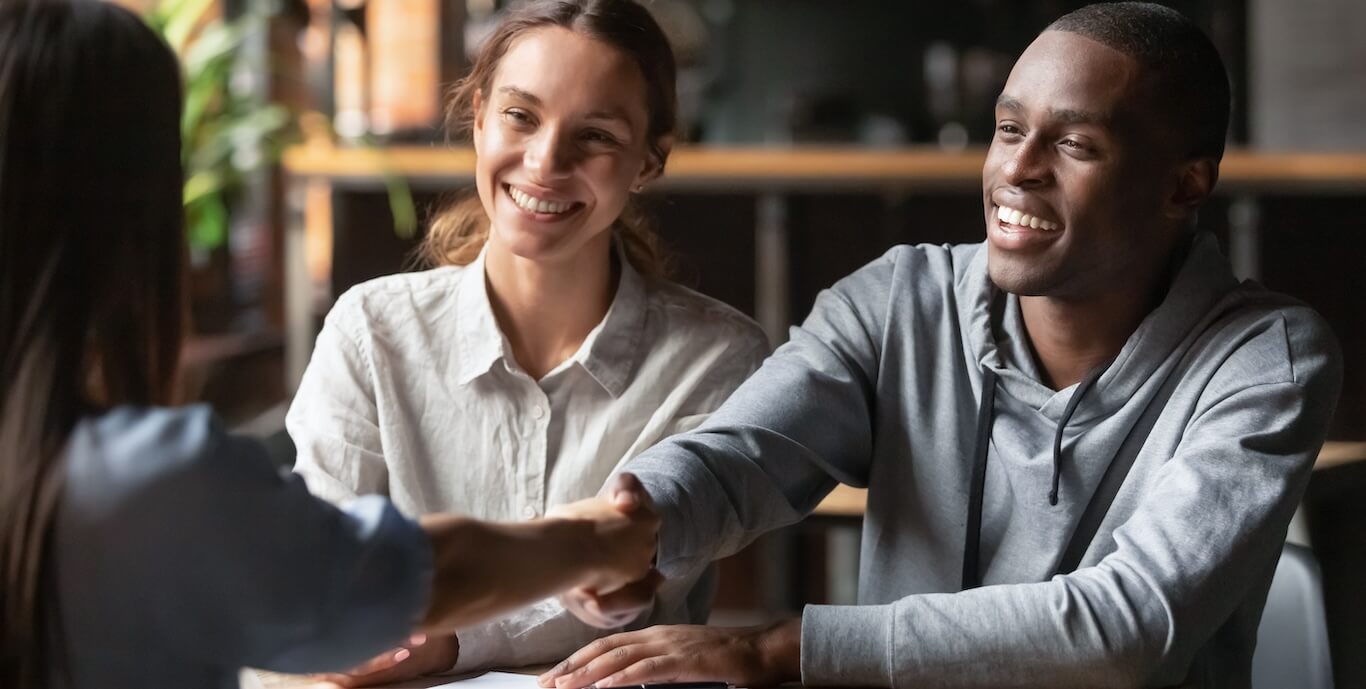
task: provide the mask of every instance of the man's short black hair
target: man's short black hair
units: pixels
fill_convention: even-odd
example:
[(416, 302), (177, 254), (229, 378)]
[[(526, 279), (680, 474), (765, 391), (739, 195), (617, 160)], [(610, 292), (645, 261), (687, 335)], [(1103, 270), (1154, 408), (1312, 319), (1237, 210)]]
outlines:
[(1078, 34), (1126, 54), (1151, 71), (1155, 81), (1155, 91), (1172, 124), (1187, 133), (1186, 154), (1192, 157), (1212, 156), (1216, 161), (1222, 157), (1229, 124), (1231, 95), (1227, 70), (1216, 48), (1204, 32), (1180, 12), (1157, 4), (1138, 2), (1115, 2), (1089, 5), (1059, 18), (1046, 29)]

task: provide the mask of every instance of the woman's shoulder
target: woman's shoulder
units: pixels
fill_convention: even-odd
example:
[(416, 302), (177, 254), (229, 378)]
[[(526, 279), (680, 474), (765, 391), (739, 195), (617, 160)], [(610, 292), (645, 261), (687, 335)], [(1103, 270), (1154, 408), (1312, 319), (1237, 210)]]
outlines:
[(647, 307), (650, 313), (661, 322), (665, 331), (674, 336), (683, 336), (706, 340), (719, 340), (748, 349), (752, 348), (769, 349), (768, 338), (756, 321), (731, 305), (674, 282), (658, 281), (647, 287)]
[(386, 275), (359, 283), (345, 291), (337, 300), (328, 315), (329, 322), (342, 322), (355, 325), (368, 325), (382, 323), (410, 323), (415, 316), (429, 315), (432, 310), (448, 308), (451, 296), (459, 290), (462, 282), (460, 278), (469, 266), (443, 266), (426, 270)]
[(106, 515), (155, 498), (178, 502), (211, 486), (231, 492), (235, 484), (273, 475), (274, 469), (264, 449), (252, 440), (230, 436), (206, 404), (174, 408), (121, 406), (83, 419), (71, 431), (65, 453), (65, 501), (68, 509)]

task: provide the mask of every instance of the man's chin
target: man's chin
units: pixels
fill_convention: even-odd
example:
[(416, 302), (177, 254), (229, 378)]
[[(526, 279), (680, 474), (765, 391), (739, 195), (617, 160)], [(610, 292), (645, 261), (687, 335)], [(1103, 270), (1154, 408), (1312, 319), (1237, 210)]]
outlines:
[(1019, 296), (1042, 296), (1047, 294), (1049, 287), (1053, 282), (1049, 273), (1031, 261), (1014, 260), (1013, 259), (989, 253), (988, 268), (988, 275), (993, 284), (1002, 291)]

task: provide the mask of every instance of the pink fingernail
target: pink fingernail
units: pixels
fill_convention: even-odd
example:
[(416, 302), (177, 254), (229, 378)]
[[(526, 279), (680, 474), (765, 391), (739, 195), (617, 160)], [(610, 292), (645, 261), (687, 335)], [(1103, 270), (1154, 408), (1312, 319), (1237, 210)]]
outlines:
[(394, 654), (393, 658), (396, 662), (400, 662), (410, 657), (411, 653), (408, 649), (401, 649)]

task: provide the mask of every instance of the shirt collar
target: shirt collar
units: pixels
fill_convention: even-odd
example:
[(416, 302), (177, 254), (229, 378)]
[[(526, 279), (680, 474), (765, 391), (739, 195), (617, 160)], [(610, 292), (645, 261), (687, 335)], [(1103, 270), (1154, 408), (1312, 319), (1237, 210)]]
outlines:
[(603, 320), (585, 340), (585, 344), (575, 356), (583, 368), (614, 398), (619, 397), (628, 385), (635, 369), (640, 350), (639, 344), (644, 330), (646, 313), (646, 287), (642, 276), (633, 268), (618, 244), (616, 250), (620, 272), (619, 282), (612, 304)]
[(458, 384), (464, 385), (487, 372), (493, 364), (505, 356), (505, 339), (495, 320), (488, 294), (485, 273), (485, 250), (481, 250), (477, 258), (460, 273), (457, 294), (456, 342), (459, 364)]
[[(630, 381), (636, 366), (646, 313), (646, 286), (643, 278), (630, 264), (620, 246), (615, 245), (620, 273), (617, 289), (606, 316), (587, 336), (584, 343), (572, 358), (614, 398), (619, 397)], [(461, 272), (457, 298), (456, 334), (459, 363), (458, 383), (463, 385), (488, 372), (497, 361), (510, 358), (510, 347), (493, 314), (485, 274), (485, 250), (481, 250), (477, 258)]]

